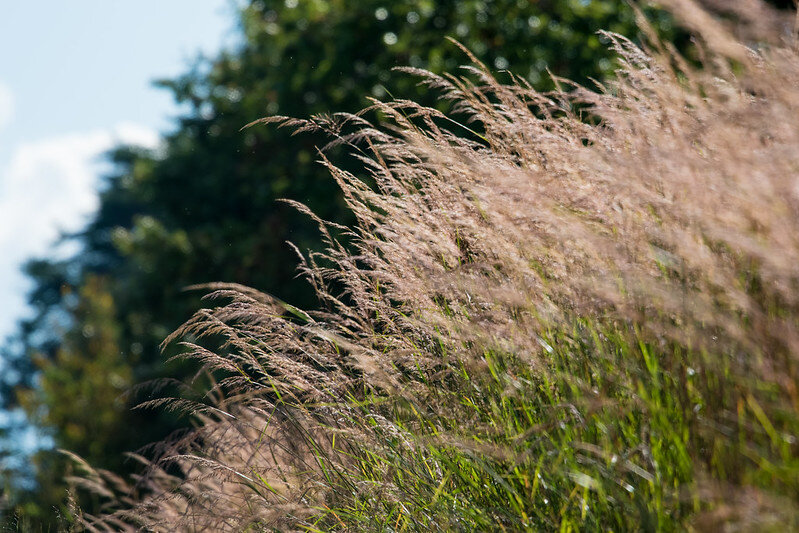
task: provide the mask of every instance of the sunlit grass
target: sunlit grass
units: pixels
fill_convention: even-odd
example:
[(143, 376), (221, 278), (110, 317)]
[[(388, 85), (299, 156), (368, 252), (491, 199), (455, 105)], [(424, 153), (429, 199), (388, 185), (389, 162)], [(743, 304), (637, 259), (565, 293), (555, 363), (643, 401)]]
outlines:
[(322, 159), (341, 187), (359, 224), (348, 229), (316, 219), (328, 249), (302, 258), (301, 270), (320, 296), (320, 309), (304, 311), (245, 287), (221, 284), (210, 288), (217, 306), (201, 311), (172, 336), (216, 381), (207, 396), (151, 402), (195, 414), (199, 425), (192, 434), (162, 445), (160, 458), (134, 486), (84, 465), (83, 486), (110, 497), (107, 515), (81, 519), (96, 529), (141, 526), (153, 530), (560, 531), (784, 530), (798, 527), (799, 331), (799, 121), (799, 58), (795, 41), (785, 41), (780, 29), (739, 14), (744, 30), (758, 32), (759, 51), (749, 48), (692, 4), (680, 2), (676, 14), (705, 21), (697, 30), (706, 64), (698, 71), (667, 50), (644, 52), (621, 37), (610, 34), (623, 66), (614, 85), (595, 93), (582, 88), (543, 95), (518, 83), (502, 84), (478, 63), (459, 78), (412, 71), (454, 104), (452, 117), (410, 102), (375, 103), (374, 109), (394, 126), (374, 126), (360, 116), (315, 117), (308, 121), (276, 117), (265, 120), (297, 128), (325, 130), (361, 158), (364, 176), (357, 177)]

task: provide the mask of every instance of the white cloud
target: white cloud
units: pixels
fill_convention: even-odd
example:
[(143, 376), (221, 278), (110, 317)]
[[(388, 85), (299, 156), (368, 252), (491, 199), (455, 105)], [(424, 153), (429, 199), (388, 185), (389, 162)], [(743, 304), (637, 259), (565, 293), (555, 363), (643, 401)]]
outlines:
[(14, 111), (14, 99), (12, 91), (7, 85), (0, 81), (0, 130), (3, 130), (10, 122), (13, 117)]
[(73, 134), (21, 144), (13, 148), (8, 166), (0, 171), (0, 303), (0, 337), (9, 330), (13, 320), (23, 314), (23, 278), (19, 271), (21, 264), (28, 258), (45, 254), (61, 232), (78, 231), (98, 205), (97, 188), (103, 153), (118, 143), (130, 143), (153, 147), (158, 143), (158, 136), (154, 131), (134, 124), (121, 124), (110, 130), (98, 130)]

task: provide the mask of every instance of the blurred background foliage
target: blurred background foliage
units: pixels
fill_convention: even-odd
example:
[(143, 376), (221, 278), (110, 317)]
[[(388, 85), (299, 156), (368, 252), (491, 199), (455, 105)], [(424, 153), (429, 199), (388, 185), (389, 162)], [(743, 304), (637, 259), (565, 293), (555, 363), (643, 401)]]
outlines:
[[(122, 145), (107, 155), (116, 169), (105, 178), (98, 210), (81, 233), (67, 237), (79, 244), (80, 252), (67, 259), (35, 259), (25, 267), (34, 285), (28, 297), (35, 315), (20, 323), (17, 335), (2, 348), (8, 367), (4, 375), (2, 397), (6, 411), (24, 410), (26, 422), (40, 431), (42, 448), (26, 462), (8, 461), (4, 470), (3, 512), (7, 520), (22, 520), (26, 527), (51, 529), (66, 512), (65, 464), (54, 449), (67, 447), (98, 467), (129, 473), (135, 466), (123, 456), (182, 428), (188, 421), (164, 412), (130, 410), (147, 392), (129, 393), (133, 385), (169, 377), (186, 377), (192, 369), (166, 362), (158, 344), (199, 307), (196, 295), (183, 290), (187, 285), (216, 281), (238, 282), (269, 292), (298, 305), (313, 306), (311, 290), (295, 278), (296, 258), (286, 240), (306, 249), (319, 246), (314, 225), (277, 199), (290, 198), (304, 202), (323, 218), (348, 222), (337, 188), (319, 163), (317, 149), (328, 141), (312, 134), (291, 137), (290, 131), (264, 126), (241, 130), (249, 122), (271, 114), (305, 117), (315, 113), (361, 110), (371, 97), (403, 97), (430, 104), (430, 99), (409, 75), (392, 73), (393, 66), (411, 66), (453, 72), (468, 59), (444, 37), (455, 37), (492, 68), (525, 76), (536, 88), (547, 89), (551, 84), (546, 71), (580, 81), (609, 76), (615, 66), (597, 30), (606, 29), (634, 37), (638, 35), (632, 11), (625, 0), (400, 0), (389, 2), (382, 0), (254, 0), (240, 11), (240, 45), (194, 64), (182, 77), (157, 82), (188, 108), (155, 152)], [(650, 8), (646, 12), (663, 36), (684, 46), (667, 15)], [(14, 428), (6, 427), (5, 454), (14, 453)], [(172, 381), (160, 381), (161, 394), (168, 396)], [(79, 502), (91, 511), (92, 501)]]

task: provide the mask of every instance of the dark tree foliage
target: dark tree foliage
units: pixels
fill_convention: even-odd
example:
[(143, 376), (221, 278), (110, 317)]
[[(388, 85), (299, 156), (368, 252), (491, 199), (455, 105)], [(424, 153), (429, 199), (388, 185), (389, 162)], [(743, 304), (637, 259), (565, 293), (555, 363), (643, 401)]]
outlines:
[[(581, 81), (608, 76), (613, 70), (611, 55), (597, 32), (600, 28), (636, 36), (633, 12), (625, 0), (395, 0), (298, 0), (257, 0), (240, 13), (241, 43), (213, 59), (200, 61), (184, 76), (160, 82), (186, 110), (155, 152), (122, 146), (108, 154), (116, 169), (105, 181), (98, 210), (82, 232), (73, 236), (83, 251), (66, 261), (42, 259), (28, 263), (27, 272), (35, 285), (29, 296), (36, 315), (22, 324), (6, 358), (15, 366), (14, 379), (5, 383), (5, 408), (23, 408), (31, 422), (52, 439), (55, 446), (69, 448), (97, 466), (123, 471), (134, 467), (123, 460), (123, 453), (164, 437), (188, 422), (172, 415), (131, 409), (143, 394), (122, 394), (136, 384), (191, 372), (179, 364), (167, 365), (158, 344), (199, 306), (197, 295), (183, 290), (187, 285), (217, 281), (237, 282), (271, 292), (293, 303), (312, 305), (310, 291), (295, 278), (296, 259), (286, 240), (304, 249), (317, 247), (315, 226), (277, 199), (290, 198), (304, 202), (325, 219), (348, 221), (335, 186), (318, 163), (318, 148), (329, 140), (312, 134), (291, 137), (290, 132), (265, 125), (242, 130), (243, 125), (269, 114), (303, 117), (322, 112), (359, 110), (368, 104), (367, 97), (410, 97), (429, 104), (430, 99), (409, 75), (392, 73), (392, 67), (407, 65), (452, 72), (469, 59), (444, 37), (457, 38), (491, 67), (526, 76), (534, 85), (546, 89), (551, 82), (546, 71)], [(38, 483), (30, 493), (18, 490), (6, 506), (48, 521), (53, 508), (64, 510), (60, 488), (64, 465), (51, 450), (43, 450), (32, 464)], [(666, 38), (673, 38), (670, 19), (658, 11), (647, 11)], [(19, 487), (12, 473), (6, 483)]]

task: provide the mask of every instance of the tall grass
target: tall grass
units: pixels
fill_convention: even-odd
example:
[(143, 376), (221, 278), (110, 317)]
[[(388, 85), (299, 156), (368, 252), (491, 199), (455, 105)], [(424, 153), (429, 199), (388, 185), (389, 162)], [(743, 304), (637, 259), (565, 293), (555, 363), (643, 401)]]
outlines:
[(450, 115), (406, 101), (375, 102), (372, 110), (391, 124), (373, 125), (361, 115), (265, 120), (296, 128), (324, 130), (361, 160), (363, 176), (349, 174), (321, 156), (359, 222), (350, 228), (316, 219), (328, 248), (301, 258), (301, 271), (319, 294), (320, 309), (307, 312), (249, 288), (222, 284), (212, 287), (211, 301), (166, 342), (183, 341), (185, 353), (218, 379), (205, 397), (155, 400), (147, 405), (184, 410), (196, 416), (197, 429), (165, 445), (142, 477), (128, 482), (79, 462), (76, 483), (108, 501), (105, 515), (79, 517), (88, 529), (382, 531), (571, 530), (779, 530), (799, 528), (799, 360), (799, 50), (792, 25), (761, 5), (743, 1), (724, 3), (733, 19), (716, 19), (689, 0), (669, 0), (678, 18), (697, 35), (698, 67), (655, 39), (645, 51), (619, 35), (605, 34), (620, 57), (616, 81), (592, 90), (559, 79), (560, 90), (542, 95), (515, 78), (504, 84), (474, 58), (461, 77), (407, 70), (452, 103)]

